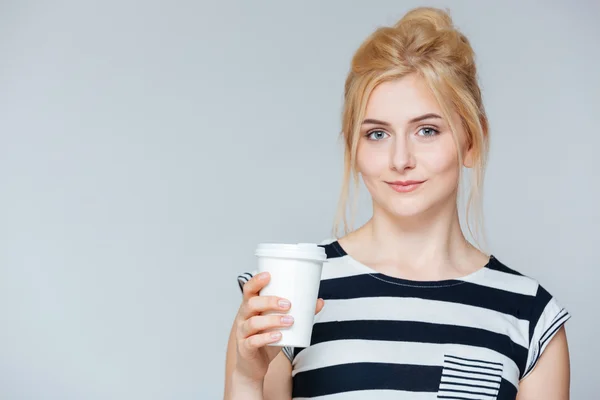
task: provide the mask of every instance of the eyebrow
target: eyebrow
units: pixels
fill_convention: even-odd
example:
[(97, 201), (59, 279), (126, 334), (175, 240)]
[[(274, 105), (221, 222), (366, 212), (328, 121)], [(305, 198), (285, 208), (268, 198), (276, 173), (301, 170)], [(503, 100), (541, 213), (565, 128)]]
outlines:
[[(432, 119), (434, 118), (441, 119), (443, 118), (439, 115), (434, 113), (429, 113), (413, 118), (408, 122), (410, 123), (414, 123), (422, 121), (428, 119)], [(391, 124), (385, 121), (383, 121), (375, 119), (365, 119), (362, 124), (374, 124), (386, 126), (391, 126)]]

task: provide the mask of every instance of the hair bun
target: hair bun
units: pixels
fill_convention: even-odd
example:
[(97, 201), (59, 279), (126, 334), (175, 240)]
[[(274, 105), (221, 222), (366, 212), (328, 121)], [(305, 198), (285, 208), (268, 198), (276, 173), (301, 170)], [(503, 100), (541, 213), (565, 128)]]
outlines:
[(421, 7), (408, 11), (394, 26), (396, 29), (402, 26), (415, 25), (422, 27), (428, 27), (437, 31), (444, 30), (451, 30), (455, 28), (451, 17), (447, 11), (431, 7)]

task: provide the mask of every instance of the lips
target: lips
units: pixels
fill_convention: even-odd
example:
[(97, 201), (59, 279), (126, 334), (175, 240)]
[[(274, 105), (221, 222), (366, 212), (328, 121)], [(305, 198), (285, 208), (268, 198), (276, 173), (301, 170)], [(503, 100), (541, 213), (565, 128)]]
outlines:
[(410, 180), (406, 180), (408, 181), (402, 181), (386, 182), (394, 185), (407, 186), (415, 184), (423, 183), (425, 181)]
[(425, 181), (421, 181), (410, 180), (406, 181), (402, 181), (386, 182), (393, 190), (400, 193), (404, 193), (411, 192), (419, 188)]

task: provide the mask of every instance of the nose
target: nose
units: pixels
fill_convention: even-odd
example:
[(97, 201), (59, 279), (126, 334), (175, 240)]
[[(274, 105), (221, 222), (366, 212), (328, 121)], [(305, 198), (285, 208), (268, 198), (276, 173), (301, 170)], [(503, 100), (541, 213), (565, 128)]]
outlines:
[(395, 142), (391, 149), (390, 160), (390, 168), (399, 172), (401, 172), (405, 170), (414, 168), (415, 164), (415, 160), (411, 143), (405, 135), (395, 135)]

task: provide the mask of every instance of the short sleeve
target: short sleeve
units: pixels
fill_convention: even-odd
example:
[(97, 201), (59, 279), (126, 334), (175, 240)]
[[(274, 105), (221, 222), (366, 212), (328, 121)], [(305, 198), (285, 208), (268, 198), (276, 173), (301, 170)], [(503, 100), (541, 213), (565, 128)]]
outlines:
[(243, 291), (243, 287), (245, 283), (258, 273), (258, 271), (255, 271), (251, 272), (245, 272), (239, 275), (238, 276), (237, 278), (239, 286), (241, 291)]
[(526, 367), (521, 379), (527, 377), (533, 370), (550, 341), (564, 324), (570, 319), (571, 315), (564, 307), (562, 307), (554, 297), (540, 285), (535, 296), (529, 320), (529, 347)]
[[(246, 282), (247, 282), (254, 276), (259, 272), (257, 271), (254, 271), (250, 272), (245, 272), (237, 276), (238, 283), (241, 291), (243, 291), (243, 287)], [(288, 359), (292, 362), (294, 357), (294, 348), (292, 347), (286, 346), (282, 348), (282, 350)]]

